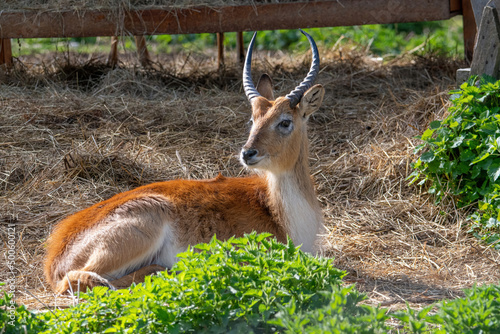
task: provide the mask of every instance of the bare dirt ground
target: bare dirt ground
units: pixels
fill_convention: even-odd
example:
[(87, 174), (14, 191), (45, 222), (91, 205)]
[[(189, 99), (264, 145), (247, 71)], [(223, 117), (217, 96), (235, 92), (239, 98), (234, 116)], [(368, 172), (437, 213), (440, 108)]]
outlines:
[[(241, 68), (230, 62), (224, 71), (218, 71), (211, 55), (161, 55), (152, 69), (141, 69), (131, 55), (122, 56), (122, 65), (114, 70), (103, 65), (104, 55), (50, 55), (19, 58), (14, 71), (0, 74), (0, 235), (3, 246), (7, 243), (7, 224), (16, 224), (16, 301), (35, 309), (48, 305), (64, 305), (68, 300), (54, 298), (43, 276), (44, 242), (57, 220), (122, 191), (151, 182), (179, 178), (209, 178), (217, 175), (236, 176), (248, 173), (239, 164), (237, 155), (247, 135), (250, 108), (241, 87)], [(432, 56), (422, 57), (408, 55), (384, 62), (354, 50), (320, 50), (323, 58), (318, 82), (326, 87), (326, 95), (322, 108), (311, 117), (309, 132), (311, 147), (310, 163), (326, 220), (326, 231), (321, 241), (323, 255), (335, 257), (335, 265), (349, 273), (345, 280), (347, 284), (354, 283), (369, 296), (368, 303), (398, 309), (407, 301), (417, 306), (463, 295), (460, 290), (476, 284), (499, 282), (500, 255), (465, 233), (467, 212), (455, 210), (452, 202), (439, 207), (418, 186), (408, 186), (407, 176), (411, 173), (412, 149), (419, 141), (413, 138), (424, 131), (429, 122), (444, 115), (448, 104), (448, 90), (454, 87), (454, 74), (461, 62)], [(309, 70), (310, 54), (257, 52), (254, 63), (254, 77), (266, 71), (273, 77), (277, 94), (282, 95), (293, 89)], [(8, 271), (3, 260), (0, 264), (0, 282), (7, 279)]]

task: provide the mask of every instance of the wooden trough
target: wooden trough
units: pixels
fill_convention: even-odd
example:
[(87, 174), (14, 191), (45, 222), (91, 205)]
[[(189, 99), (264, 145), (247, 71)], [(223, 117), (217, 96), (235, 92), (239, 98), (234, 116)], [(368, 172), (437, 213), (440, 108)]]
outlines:
[[(80, 37), (133, 35), (137, 36), (167, 34), (218, 33), (221, 46), (222, 33), (226, 32), (344, 26), (446, 20), (456, 15), (462, 14), (464, 18), (464, 35), (467, 58), (471, 59), (476, 28), (470, 0), (423, 0), (419, 1), (409, 0), (339, 0), (293, 1), (276, 3), (252, 0), (247, 3), (218, 6), (205, 6), (182, 8), (174, 8), (170, 6), (123, 9), (96, 10), (86, 9), (80, 11), (72, 10), (4, 10), (0, 12), (0, 36), (1, 42), (0, 63), (11, 64), (10, 39), (15, 38)], [(222, 48), (218, 49), (221, 58)], [(237, 47), (242, 50), (242, 46)]]

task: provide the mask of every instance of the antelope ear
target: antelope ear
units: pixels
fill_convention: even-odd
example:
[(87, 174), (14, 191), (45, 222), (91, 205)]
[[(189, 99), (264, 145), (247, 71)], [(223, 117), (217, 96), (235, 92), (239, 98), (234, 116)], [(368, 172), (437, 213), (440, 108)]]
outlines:
[(263, 74), (259, 80), (257, 84), (257, 88), (256, 88), (259, 93), (268, 100), (270, 101), (274, 100), (273, 89), (273, 85), (272, 80), (268, 74)]
[(300, 114), (304, 117), (308, 117), (314, 112), (319, 109), (322, 103), (325, 91), (321, 84), (317, 84), (312, 87), (305, 92), (299, 104), (299, 108)]

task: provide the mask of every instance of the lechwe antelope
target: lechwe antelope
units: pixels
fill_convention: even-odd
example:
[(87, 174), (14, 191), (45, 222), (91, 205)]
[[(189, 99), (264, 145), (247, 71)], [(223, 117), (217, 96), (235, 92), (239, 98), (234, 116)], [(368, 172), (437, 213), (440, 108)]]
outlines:
[(308, 143), (306, 124), (310, 115), (321, 106), (325, 89), (320, 85), (311, 86), (319, 71), (319, 54), (313, 39), (303, 31), (311, 44), (313, 60), (309, 73), (302, 83), (288, 95), (274, 99), (271, 80), (267, 74), (263, 74), (256, 89), (251, 78), (251, 62), (255, 33), (249, 46), (243, 72), (244, 90), (252, 106), (252, 126), (249, 137), (240, 154), (242, 164), (257, 172), (255, 176), (238, 178), (226, 178), (219, 175), (216, 179), (197, 181), (178, 180), (155, 183), (122, 193), (79, 212), (65, 219), (58, 224), (48, 241), (48, 251), (45, 267), (46, 276), (56, 293), (65, 293), (70, 287), (74, 291), (101, 285), (113, 288), (124, 287), (144, 280), (144, 276), (173, 265), (179, 252), (186, 250), (187, 246), (208, 241), (215, 234), (220, 238), (225, 239), (254, 231), (272, 233), (281, 241), (286, 241), (286, 235), (290, 236), (296, 245), (302, 244), (302, 250), (313, 253), (316, 236), (323, 222), (322, 213), (316, 197), (308, 165)]

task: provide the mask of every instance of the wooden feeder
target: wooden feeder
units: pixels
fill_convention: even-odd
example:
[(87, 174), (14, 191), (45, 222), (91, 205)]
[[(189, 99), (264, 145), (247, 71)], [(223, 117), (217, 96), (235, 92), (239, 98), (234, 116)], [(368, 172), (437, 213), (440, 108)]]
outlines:
[(457, 81), (458, 85), (466, 81), (471, 75), (481, 75), (485, 74), (500, 80), (500, 19), (499, 15), (500, 7), (500, 0), (472, 0), (473, 9), (478, 29), (472, 62), (470, 68), (459, 69), (457, 72)]

